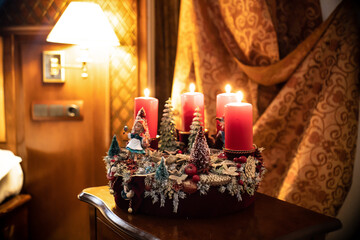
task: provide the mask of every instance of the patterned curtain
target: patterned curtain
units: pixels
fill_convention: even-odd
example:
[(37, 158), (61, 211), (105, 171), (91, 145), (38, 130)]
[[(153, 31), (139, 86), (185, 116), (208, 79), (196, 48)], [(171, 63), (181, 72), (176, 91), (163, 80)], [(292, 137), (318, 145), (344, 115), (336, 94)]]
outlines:
[(236, 90), (243, 90), (246, 101), (252, 103), (254, 110), (254, 143), (267, 149), (262, 153), (268, 171), (258, 191), (325, 214), (335, 216), (342, 204), (351, 185), (353, 165), (355, 154), (357, 133), (359, 100), (358, 96), (359, 88), (358, 34), (353, 11), (349, 2), (342, 3), (326, 21), (321, 23), (321, 16), (319, 2), (314, 0), (301, 1), (267, 0), (220, 1), (216, 0), (183, 0), (181, 5), (177, 53), (172, 94), (174, 104), (179, 110), (181, 93), (186, 92), (190, 82), (196, 82), (197, 90), (205, 93), (207, 127), (211, 132), (215, 132), (215, 108), (216, 94), (222, 92), (226, 83), (230, 83)]

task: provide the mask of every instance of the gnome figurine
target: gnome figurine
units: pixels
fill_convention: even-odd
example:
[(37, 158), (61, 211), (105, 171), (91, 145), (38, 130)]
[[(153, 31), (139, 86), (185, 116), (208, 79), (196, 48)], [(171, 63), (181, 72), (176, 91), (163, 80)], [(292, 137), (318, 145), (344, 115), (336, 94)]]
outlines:
[(137, 156), (137, 154), (145, 154), (145, 150), (149, 145), (149, 141), (150, 137), (147, 124), (145, 109), (141, 108), (138, 113), (133, 126), (131, 133), (128, 134), (129, 139), (130, 139), (126, 147), (134, 156), (134, 160), (136, 160)]

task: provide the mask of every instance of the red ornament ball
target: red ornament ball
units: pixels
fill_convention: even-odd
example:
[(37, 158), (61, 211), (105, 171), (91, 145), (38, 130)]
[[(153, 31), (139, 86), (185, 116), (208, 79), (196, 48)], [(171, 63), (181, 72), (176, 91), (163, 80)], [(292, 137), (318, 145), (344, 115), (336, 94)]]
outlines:
[(241, 185), (244, 185), (244, 182), (241, 180), (240, 180), (237, 182)]
[(187, 175), (192, 176), (197, 174), (197, 169), (195, 165), (193, 164), (189, 164), (185, 167), (184, 171)]
[(192, 178), (193, 182), (197, 183), (198, 181), (199, 183), (200, 179), (199, 175), (194, 175)]
[(239, 158), (239, 162), (242, 163), (246, 163), (247, 162), (247, 158), (244, 156), (240, 156)]
[(177, 153), (178, 154), (182, 154), (183, 153), (182, 150), (178, 150)]
[(237, 163), (236, 166), (237, 168), (241, 168), (241, 164), (239, 163)]
[(235, 162), (239, 162), (239, 158), (233, 158), (234, 163)]

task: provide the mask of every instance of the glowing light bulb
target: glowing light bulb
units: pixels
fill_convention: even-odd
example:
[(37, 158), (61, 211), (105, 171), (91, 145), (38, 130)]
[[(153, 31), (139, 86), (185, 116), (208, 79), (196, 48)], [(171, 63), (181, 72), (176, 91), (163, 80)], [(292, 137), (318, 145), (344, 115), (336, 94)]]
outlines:
[(150, 95), (150, 91), (147, 87), (145, 90), (144, 88), (144, 93), (145, 97), (149, 97)]
[(225, 87), (225, 89), (226, 93), (230, 93), (231, 91), (231, 85), (229, 84), (228, 83)]
[(195, 84), (193, 83), (191, 83), (189, 87), (191, 93), (194, 93), (195, 91)]
[(237, 102), (241, 102), (244, 96), (242, 92), (240, 91), (239, 90), (236, 94), (236, 96)]

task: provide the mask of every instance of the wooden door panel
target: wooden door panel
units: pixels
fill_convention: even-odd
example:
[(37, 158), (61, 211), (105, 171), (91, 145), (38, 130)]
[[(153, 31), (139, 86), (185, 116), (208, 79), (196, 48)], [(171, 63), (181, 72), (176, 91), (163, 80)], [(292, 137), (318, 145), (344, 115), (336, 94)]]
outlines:
[[(81, 71), (77, 69), (66, 69), (66, 79), (64, 84), (42, 84), (41, 52), (45, 50), (65, 50), (66, 65), (79, 65), (75, 59), (78, 50), (74, 47), (69, 47), (61, 45), (51, 45), (41, 42), (24, 41), (20, 43), (20, 58), (24, 116), (24, 141), (26, 168), (24, 169), (25, 175), (25, 190), (32, 195), (29, 211), (30, 236), (34, 239), (89, 239), (88, 207), (77, 199), (77, 195), (83, 188), (94, 185), (106, 184), (105, 170), (102, 158), (109, 145), (109, 137), (108, 82), (108, 69), (107, 56), (101, 51), (94, 51), (93, 61), (89, 66), (89, 75), (88, 79), (82, 79), (80, 75)], [(83, 119), (74, 121), (34, 121), (31, 117), (31, 103), (37, 100), (45, 101), (56, 100), (83, 100)]]

